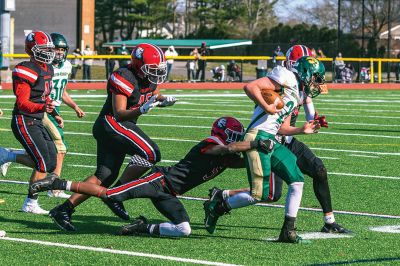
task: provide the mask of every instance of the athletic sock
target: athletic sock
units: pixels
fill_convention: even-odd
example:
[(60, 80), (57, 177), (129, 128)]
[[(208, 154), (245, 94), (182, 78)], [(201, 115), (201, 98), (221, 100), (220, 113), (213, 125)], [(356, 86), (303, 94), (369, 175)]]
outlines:
[(7, 156), (6, 161), (9, 162), (16, 162), (16, 159), (17, 153), (13, 152), (14, 151), (9, 151), (7, 154)]
[(324, 215), (324, 222), (328, 224), (333, 224), (335, 221), (334, 214), (332, 213), (328, 215)]

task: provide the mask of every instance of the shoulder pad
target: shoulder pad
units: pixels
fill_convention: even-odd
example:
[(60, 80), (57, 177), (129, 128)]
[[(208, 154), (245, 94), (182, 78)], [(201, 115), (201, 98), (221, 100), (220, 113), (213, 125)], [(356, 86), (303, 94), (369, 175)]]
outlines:
[(33, 62), (25, 61), (26, 62), (22, 62), (15, 66), (12, 73), (13, 77), (27, 82), (33, 84), (35, 83), (38, 78), (39, 74), (38, 73), (38, 69), (39, 67), (35, 64)]

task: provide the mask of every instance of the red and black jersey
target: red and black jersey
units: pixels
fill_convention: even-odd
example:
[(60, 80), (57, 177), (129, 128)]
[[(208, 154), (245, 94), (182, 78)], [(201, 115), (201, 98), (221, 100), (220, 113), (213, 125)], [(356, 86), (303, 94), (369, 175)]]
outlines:
[(160, 171), (163, 173), (168, 184), (174, 193), (181, 195), (195, 187), (217, 176), (236, 162), (241, 159), (240, 154), (214, 155), (206, 154), (205, 151), (215, 145), (222, 144), (221, 141), (214, 137), (209, 137), (196, 145), (188, 152), (186, 156), (175, 165), (168, 167), (154, 167), (154, 171)]
[(16, 102), (14, 106), (13, 115), (24, 115), (39, 119), (42, 119), (45, 111), (45, 105), (46, 99), (50, 93), (52, 88), (52, 79), (54, 72), (52, 65), (48, 64), (41, 66), (31, 61), (25, 61), (16, 65), (12, 73), (13, 85), (13, 90), (16, 97)]
[(123, 67), (118, 69), (112, 73), (108, 81), (107, 86), (107, 98), (105, 103), (99, 115), (113, 115), (112, 100), (112, 94), (121, 94), (127, 96), (127, 110), (137, 109), (149, 99), (157, 88), (156, 84), (149, 83), (137, 78), (132, 71), (129, 64), (127, 67)]

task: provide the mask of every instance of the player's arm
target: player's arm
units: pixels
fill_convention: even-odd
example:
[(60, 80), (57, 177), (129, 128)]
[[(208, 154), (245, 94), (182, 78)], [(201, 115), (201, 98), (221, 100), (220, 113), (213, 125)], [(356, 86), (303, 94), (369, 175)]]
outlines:
[(118, 122), (133, 120), (137, 121), (137, 119), (141, 114), (139, 107), (131, 110), (126, 110), (127, 104), (127, 98), (125, 95), (112, 93), (112, 104), (114, 116)]
[(248, 150), (255, 149), (261, 150), (267, 152), (271, 152), (273, 148), (274, 142), (271, 140), (266, 140), (258, 139), (260, 140), (248, 141), (234, 142), (227, 145), (215, 145), (205, 151), (205, 154), (216, 155), (224, 155), (231, 154), (248, 151)]
[(51, 107), (51, 102), (45, 104), (39, 103), (35, 103), (30, 100), (31, 87), (28, 83), (21, 80), (14, 81), (16, 99), (16, 103), (19, 110), (26, 113), (32, 113), (30, 114), (37, 113), (46, 112), (50, 111), (49, 113), (54, 109), (54, 105), (52, 106)]
[(280, 91), (280, 85), (276, 82), (274, 80), (270, 79), (267, 77), (262, 77), (264, 78), (257, 79), (245, 85), (244, 90), (248, 97), (252, 100), (269, 114), (274, 114), (278, 112), (279, 111), (274, 104), (267, 104), (263, 98), (261, 94), (261, 90), (264, 89), (268, 89), (276, 91)]
[(306, 118), (306, 121), (310, 121), (314, 120), (315, 114), (316, 113), (313, 102), (311, 97), (307, 96), (303, 104), (304, 109)]
[(294, 127), (290, 125), (290, 121), (291, 115), (289, 115), (284, 121), (281, 126), (278, 132), (283, 135), (291, 136), (294, 135), (305, 134), (309, 134), (318, 133), (318, 131), (320, 127), (319, 123), (313, 120), (311, 121), (306, 122), (302, 127)]
[(78, 117), (81, 118), (85, 116), (85, 114), (80, 108), (74, 101), (70, 96), (66, 89), (65, 89), (62, 97), (62, 101), (68, 106), (75, 111)]

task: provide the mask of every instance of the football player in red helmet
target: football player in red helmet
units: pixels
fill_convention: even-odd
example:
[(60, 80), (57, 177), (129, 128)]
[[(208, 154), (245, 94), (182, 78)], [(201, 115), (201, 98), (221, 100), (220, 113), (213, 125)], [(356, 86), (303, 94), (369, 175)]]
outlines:
[[(63, 121), (54, 107), (54, 103), (49, 97), (52, 87), (53, 68), (51, 64), (55, 56), (53, 43), (50, 35), (42, 31), (33, 31), (26, 36), (25, 45), (25, 50), (30, 57), (30, 61), (25, 61), (16, 65), (13, 71), (13, 90), (16, 97), (11, 126), (15, 137), (25, 149), (26, 153), (18, 151), (11, 151), (0, 147), (0, 165), (11, 162), (17, 162), (37, 170), (32, 173), (30, 183), (45, 177), (47, 173), (52, 173), (55, 168), (57, 159), (55, 146), (46, 130), (43, 126), (42, 120), (45, 113), (50, 114), (61, 127), (63, 125)], [(47, 214), (48, 212), (39, 207), (37, 200), (38, 195), (29, 193), (22, 208), (22, 211), (40, 214)]]
[[(152, 44), (142, 43), (133, 48), (131, 56), (132, 62), (125, 67), (121, 67), (112, 73), (107, 84), (107, 98), (101, 111), (93, 127), (93, 134), (97, 142), (97, 168), (94, 174), (86, 179), (86, 182), (90, 182), (107, 188), (113, 184), (117, 178), (120, 169), (127, 154), (132, 156), (131, 160), (120, 179), (124, 181), (139, 177), (151, 167), (162, 159), (158, 146), (136, 124), (139, 117), (147, 113), (156, 106), (161, 107), (171, 106), (177, 101), (174, 97), (161, 95), (157, 85), (165, 81), (166, 75), (166, 62), (164, 54), (160, 48)], [(71, 216), (75, 207), (86, 200), (88, 196), (75, 193), (61, 205), (50, 211), (50, 215), (55, 223), (63, 229), (71, 231), (75, 229), (71, 222)], [(123, 219), (128, 220), (129, 216), (121, 203), (108, 200), (104, 200), (108, 207), (118, 216)]]
[(48, 189), (64, 189), (106, 199), (121, 201), (137, 198), (150, 198), (156, 209), (171, 221), (156, 224), (149, 223), (147, 219), (142, 216), (138, 217), (133, 223), (122, 227), (121, 234), (128, 235), (145, 234), (155, 236), (171, 236), (175, 237), (188, 236), (191, 232), (189, 216), (184, 207), (176, 195), (182, 195), (188, 191), (218, 176), (227, 168), (244, 168), (244, 161), (239, 152), (255, 149), (268, 153), (271, 140), (259, 140), (239, 142), (244, 133), (244, 127), (238, 120), (232, 117), (220, 117), (213, 124), (210, 136), (201, 141), (189, 150), (186, 156), (177, 163), (169, 167), (153, 167), (151, 173), (137, 180), (122, 183), (112, 188), (107, 189), (102, 186), (88, 182), (74, 182), (62, 180), (49, 176), (45, 179), (32, 185), (31, 189), (34, 193)]

